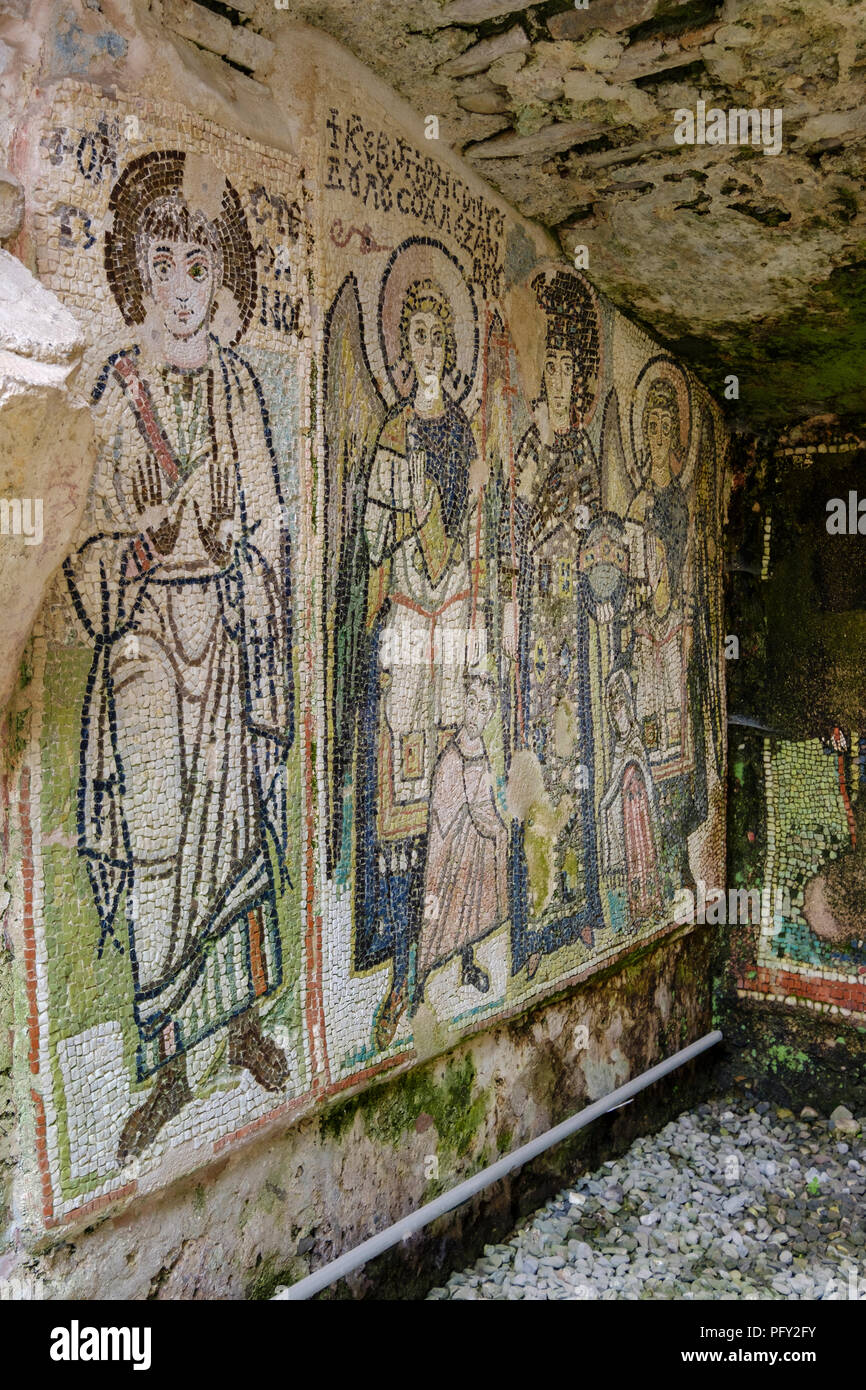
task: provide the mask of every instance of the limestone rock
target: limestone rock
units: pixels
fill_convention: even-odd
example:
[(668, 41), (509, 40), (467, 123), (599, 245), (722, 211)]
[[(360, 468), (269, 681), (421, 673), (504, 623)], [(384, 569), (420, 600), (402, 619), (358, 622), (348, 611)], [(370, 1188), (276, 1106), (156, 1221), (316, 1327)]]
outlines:
[(462, 77), (478, 73), (488, 69), (495, 60), (511, 53), (523, 51), (530, 47), (529, 41), (523, 28), (518, 25), (501, 34), (473, 45), (458, 56), (445, 62), (438, 71), (444, 75), (452, 77)]
[(20, 227), (24, 211), (24, 192), (19, 180), (7, 170), (3, 168), (0, 172), (0, 241), (7, 241), (17, 233)]
[(189, 0), (170, 0), (165, 11), (166, 24), (182, 37), (213, 53), (223, 56), (260, 76), (266, 73), (271, 63), (274, 47), (270, 40), (246, 26), (233, 24), (226, 18)]
[(550, 154), (566, 150), (577, 144), (591, 140), (600, 133), (600, 128), (592, 122), (556, 122), (533, 134), (521, 135), (510, 133), (495, 136), (491, 139), (469, 147), (466, 152), (468, 158), (479, 159), (528, 157)]
[(19, 662), (46, 586), (73, 543), (82, 512), (93, 465), (91, 416), (85, 402), (73, 388), (84, 345), (81, 331), (71, 314), (10, 254), (0, 250), (0, 495), (5, 502), (0, 539), (0, 690), (0, 708), (5, 707), (16, 681)]

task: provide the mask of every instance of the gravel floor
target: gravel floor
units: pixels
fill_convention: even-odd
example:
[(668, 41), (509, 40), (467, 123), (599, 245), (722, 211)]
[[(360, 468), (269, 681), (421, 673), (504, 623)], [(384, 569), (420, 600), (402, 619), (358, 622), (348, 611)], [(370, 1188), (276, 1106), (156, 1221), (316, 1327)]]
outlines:
[(581, 1179), (535, 1213), (504, 1245), (488, 1246), (476, 1264), (429, 1293), (429, 1299), (664, 1299), (777, 1300), (866, 1298), (866, 1137), (861, 1137), (861, 1121), (839, 1106), (828, 1119), (807, 1108), (799, 1116), (763, 1102), (749, 1108), (731, 1099), (705, 1104), (673, 1121), (657, 1134), (636, 1141), (625, 1155)]

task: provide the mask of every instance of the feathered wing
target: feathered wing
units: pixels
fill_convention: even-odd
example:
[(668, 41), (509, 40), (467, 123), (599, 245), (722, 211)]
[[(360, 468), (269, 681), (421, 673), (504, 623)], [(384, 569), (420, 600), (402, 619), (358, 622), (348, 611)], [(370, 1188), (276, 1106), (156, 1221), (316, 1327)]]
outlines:
[(699, 412), (701, 434), (697, 454), (695, 495), (694, 630), (693, 660), (704, 686), (707, 731), (717, 777), (722, 777), (725, 734), (725, 717), (723, 681), (720, 665), (722, 594), (718, 549), (721, 539), (718, 472), (720, 463), (716, 456), (716, 432), (711, 409), (704, 407)]
[(328, 870), (331, 874), (339, 861), (343, 834), (343, 802), (346, 779), (352, 765), (359, 709), (365, 684), (369, 647), (366, 624), (369, 563), (364, 525), (366, 494), (377, 440), (387, 409), (367, 360), (357, 279), (351, 273), (341, 285), (327, 316), (323, 390), (325, 442), (326, 513), (325, 598), (327, 674), (329, 836), (328, 841)]
[(618, 399), (616, 389), (612, 387), (606, 399), (602, 424), (601, 453), (602, 509), (625, 517), (635, 492), (628, 470), (623, 442)]
[[(523, 394), (516, 351), (508, 328), (498, 312), (494, 312), (489, 322), (485, 346), (485, 364), (481, 408), (486, 475), (485, 493), (486, 531), (488, 539), (487, 569), (491, 579), (489, 586), (489, 620), (503, 703), (503, 758), (508, 765), (516, 743), (520, 741), (523, 710), (519, 681), (519, 660), (508, 661), (498, 642), (504, 635), (505, 604), (516, 601), (515, 622), (526, 606), (525, 584), (527, 575), (524, 557), (525, 502), (517, 495), (520, 482), (519, 443), (525, 436), (531, 417)], [(516, 651), (520, 644), (520, 628), (512, 633)]]

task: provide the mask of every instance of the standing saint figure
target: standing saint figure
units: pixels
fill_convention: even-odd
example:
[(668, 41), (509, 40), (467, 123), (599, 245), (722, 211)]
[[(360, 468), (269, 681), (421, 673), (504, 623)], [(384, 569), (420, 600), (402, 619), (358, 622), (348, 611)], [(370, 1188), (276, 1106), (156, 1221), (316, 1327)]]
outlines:
[(636, 706), (643, 741), (657, 779), (679, 773), (692, 762), (686, 676), (691, 646), (688, 557), (690, 526), (689, 507), (680, 479), (680, 414), (676, 389), (672, 382), (660, 376), (650, 384), (642, 414), (642, 434), (647, 453), (644, 485), (632, 500), (628, 512), (634, 579), (640, 582), (644, 598), (635, 617), (633, 658), (637, 673)]
[(594, 940), (592, 921), (598, 918), (594, 816), (588, 788), (592, 787), (593, 750), (590, 684), (589, 618), (609, 619), (608, 605), (598, 605), (581, 572), (581, 551), (593, 520), (600, 515), (600, 470), (584, 421), (599, 369), (599, 334), (596, 307), (589, 288), (578, 276), (558, 270), (550, 280), (541, 272), (531, 283), (545, 318), (545, 345), (540, 401), (516, 455), (518, 486), (507, 538), (503, 536), (501, 551), (513, 547), (519, 572), (517, 603), (507, 607), (504, 623), (504, 649), (515, 662), (516, 695), (510, 708), (523, 711), (523, 726), (513, 729), (512, 744), (520, 780), (541, 790), (523, 810), (514, 845), (513, 969), (534, 976), (543, 955), (578, 938), (589, 948)]
[(459, 953), (461, 963), (460, 984), (473, 986), (481, 993), (489, 992), (490, 977), (476, 962), (473, 946), (499, 927), (508, 916), (507, 880), (508, 834), (496, 803), (493, 772), (482, 735), (496, 708), (496, 692), (493, 678), (484, 671), (466, 676), (465, 709), (461, 728), (442, 753), (436, 765), (431, 789), (423, 919), (418, 942), (415, 987), (412, 1002), (412, 1013), (419, 1007), (428, 975)]
[(607, 708), (614, 732), (613, 756), (608, 785), (600, 803), (598, 815), (602, 874), (610, 887), (625, 897), (629, 921), (649, 917), (663, 908), (659, 819), (655, 788), (635, 713), (631, 680), (625, 670), (619, 668), (609, 679), (607, 685)]
[(414, 373), (410, 396), (388, 413), (376, 442), (363, 515), (368, 564), (366, 622), (370, 638), (367, 701), (361, 720), (362, 767), (357, 827), (362, 910), (375, 924), (374, 932), (390, 946), (393, 962), (391, 986), (374, 1023), (376, 1047), (386, 1048), (409, 1001), (409, 949), (418, 936), (422, 911), (430, 792), (436, 759), (461, 724), (464, 666), (475, 664), (485, 642), (474, 626), (483, 623), (484, 552), (477, 539), (478, 494), (470, 488), (470, 471), (477, 452), (470, 424), (461, 407), (443, 389), (443, 375), (452, 373), (457, 359), (453, 309), (442, 287), (430, 277), (410, 283), (403, 298), (399, 327), (401, 354)]
[(101, 924), (100, 950), (109, 938), (122, 950), (115, 922), (123, 898), (138, 1038), (137, 1079), (157, 1077), (152, 1091), (126, 1122), (119, 1142), (119, 1161), (139, 1155), (192, 1098), (184, 1054), (217, 1029), (228, 1028), (228, 1062), (247, 1069), (267, 1090), (281, 1090), (288, 1078), (287, 1058), (261, 1027), (255, 1010), (283, 981), (270, 841), (282, 874), (286, 847), (285, 757), (293, 737), (288, 537), (268, 415), (259, 382), (248, 363), (210, 330), (235, 340), (248, 324), (256, 294), (254, 252), (238, 195), (219, 170), (204, 159), (172, 151), (148, 153), (127, 165), (112, 190), (105, 256), (108, 280), (126, 323), (139, 326), (140, 342), (109, 357), (92, 393), (102, 446), (91, 499), (92, 534), (64, 564), (72, 600), (95, 649), (82, 718), (79, 838)]

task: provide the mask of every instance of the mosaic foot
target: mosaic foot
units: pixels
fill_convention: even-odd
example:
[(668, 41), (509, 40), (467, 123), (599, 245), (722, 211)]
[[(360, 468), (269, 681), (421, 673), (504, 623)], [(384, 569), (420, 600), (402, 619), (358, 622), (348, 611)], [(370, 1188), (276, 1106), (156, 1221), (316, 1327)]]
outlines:
[(181, 1058), (169, 1062), (161, 1069), (153, 1090), (144, 1103), (133, 1112), (124, 1125), (118, 1147), (118, 1161), (122, 1166), (131, 1158), (139, 1156), (153, 1141), (164, 1125), (177, 1115), (193, 1097), (187, 1079), (185, 1061)]
[(409, 1007), (409, 1017), (413, 1019), (424, 1000), (424, 995), (426, 979), (417, 984)]
[(233, 1066), (247, 1069), (262, 1088), (271, 1091), (281, 1091), (289, 1078), (289, 1068), (285, 1055), (276, 1043), (262, 1032), (257, 1018), (250, 1011), (229, 1022), (229, 1063)]
[(482, 993), (488, 993), (490, 986), (489, 974), (479, 967), (473, 957), (468, 960), (464, 957), (462, 961), (461, 976), (461, 985), (470, 985)]
[(529, 957), (527, 961), (526, 971), (528, 980), (532, 979), (537, 971), (542, 957), (540, 952), (533, 952)]
[(381, 1051), (388, 1047), (395, 1036), (400, 1018), (406, 1009), (408, 992), (405, 980), (396, 991), (392, 988), (380, 1009), (374, 1028), (374, 1038), (377, 1049)]

